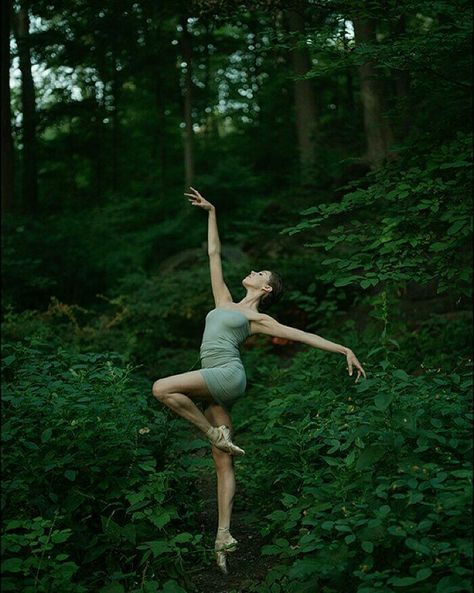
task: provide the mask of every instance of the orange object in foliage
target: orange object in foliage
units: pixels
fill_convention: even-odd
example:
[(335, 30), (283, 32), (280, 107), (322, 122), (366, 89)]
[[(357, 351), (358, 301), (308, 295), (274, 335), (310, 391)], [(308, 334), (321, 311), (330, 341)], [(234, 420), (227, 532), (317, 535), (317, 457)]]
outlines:
[(271, 340), (273, 344), (280, 345), (286, 345), (291, 342), (290, 341), (290, 340), (283, 338), (277, 337), (273, 337), (272, 340)]

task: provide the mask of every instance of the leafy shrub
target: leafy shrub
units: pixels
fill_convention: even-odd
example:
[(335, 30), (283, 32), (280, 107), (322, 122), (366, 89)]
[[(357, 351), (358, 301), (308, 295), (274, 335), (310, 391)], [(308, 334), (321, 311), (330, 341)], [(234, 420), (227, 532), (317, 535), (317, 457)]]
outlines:
[(387, 281), (398, 283), (413, 281), (423, 284), (436, 279), (438, 295), (449, 290), (468, 296), (472, 290), (472, 216), (470, 206), (464, 197), (472, 193), (472, 134), (459, 132), (439, 147), (438, 140), (432, 140), (433, 145), (420, 146), (421, 154), (410, 145), (403, 147), (400, 159), (342, 188), (348, 191), (339, 203), (318, 204), (300, 212), (306, 219), (294, 226), (283, 229), (279, 233), (291, 235), (312, 229), (311, 242), (304, 243), (307, 248), (319, 247), (334, 254), (320, 262), (327, 268), (320, 278), (339, 288), (356, 282), (363, 290)]
[[(3, 454), (3, 497), (4, 536), (2, 542), (6, 590), (41, 591), (103, 591), (132, 591), (138, 582), (152, 580), (156, 587), (149, 583), (147, 591), (157, 591), (161, 580), (171, 580), (166, 590), (179, 591), (177, 581), (185, 579), (184, 558), (191, 551), (207, 554), (201, 543), (202, 534), (194, 535), (180, 528), (184, 516), (188, 525), (197, 529), (198, 515), (187, 516), (190, 508), (199, 508), (195, 489), (190, 488), (200, 464), (179, 457), (186, 444), (183, 434), (175, 445), (172, 432), (175, 422), (170, 422), (151, 394), (151, 383), (133, 374), (134, 366), (122, 364), (118, 353), (72, 353), (36, 337), (13, 344), (3, 344), (2, 434)], [(187, 444), (189, 449), (202, 447), (203, 439)]]
[(72, 535), (71, 529), (54, 529), (54, 521), (39, 516), (32, 519), (11, 520), (6, 522), (4, 535), (2, 537), (2, 556), (4, 560), (1, 566), (3, 576), (2, 581), (2, 590), (7, 591), (18, 591), (21, 581), (21, 590), (26, 593), (33, 592), (44, 592), (66, 590), (75, 593), (81, 593), (88, 590), (81, 585), (75, 583), (71, 580), (79, 568), (75, 562), (68, 560), (69, 554), (63, 553), (61, 544), (67, 541)]
[(311, 351), (298, 353), (289, 369), (265, 369), (258, 396), (247, 399), (248, 443), (241, 442), (250, 452), (240, 471), (247, 495), (266, 518), (262, 533), (268, 540), (261, 553), (274, 556), (277, 562), (262, 585), (255, 588), (258, 593), (276, 592), (301, 593), (305, 591), (374, 593), (404, 590), (411, 593), (443, 593), (469, 590), (472, 551), (471, 528), (472, 443), (471, 438), (472, 409), (470, 399), (473, 377), (465, 363), (459, 372), (448, 375), (427, 368), (423, 375), (413, 376), (382, 361), (360, 384), (349, 385), (335, 374), (330, 362)]

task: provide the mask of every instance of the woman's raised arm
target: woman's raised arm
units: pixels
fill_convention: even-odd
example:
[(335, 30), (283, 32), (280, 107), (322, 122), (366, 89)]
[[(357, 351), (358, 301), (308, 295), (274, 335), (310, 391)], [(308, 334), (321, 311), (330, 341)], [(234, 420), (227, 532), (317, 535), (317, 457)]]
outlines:
[(232, 302), (232, 296), (227, 286), (224, 281), (222, 269), (221, 256), (221, 247), (218, 232), (215, 207), (209, 202), (194, 188), (189, 188), (195, 193), (191, 194), (187, 193), (183, 194), (191, 197), (190, 202), (208, 211), (208, 253), (210, 261), (211, 285), (216, 307), (226, 302)]

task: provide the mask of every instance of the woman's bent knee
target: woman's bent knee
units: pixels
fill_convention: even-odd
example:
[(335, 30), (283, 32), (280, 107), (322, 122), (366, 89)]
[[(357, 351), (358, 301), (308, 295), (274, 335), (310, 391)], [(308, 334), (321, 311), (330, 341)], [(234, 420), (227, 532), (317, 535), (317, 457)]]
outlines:
[(154, 397), (163, 402), (166, 398), (167, 397), (167, 393), (165, 390), (164, 382), (160, 379), (156, 381), (155, 381), (152, 386), (152, 393)]

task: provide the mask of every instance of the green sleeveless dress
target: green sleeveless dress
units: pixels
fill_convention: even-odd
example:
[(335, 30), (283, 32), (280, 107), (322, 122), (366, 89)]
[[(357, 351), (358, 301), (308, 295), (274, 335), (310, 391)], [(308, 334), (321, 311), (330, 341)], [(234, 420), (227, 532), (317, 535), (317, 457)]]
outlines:
[(246, 387), (246, 373), (240, 357), (239, 345), (250, 335), (250, 322), (242, 312), (218, 307), (210, 311), (206, 317), (205, 328), (200, 349), (201, 372), (210, 392), (216, 401), (229, 412), (237, 400), (244, 395)]

